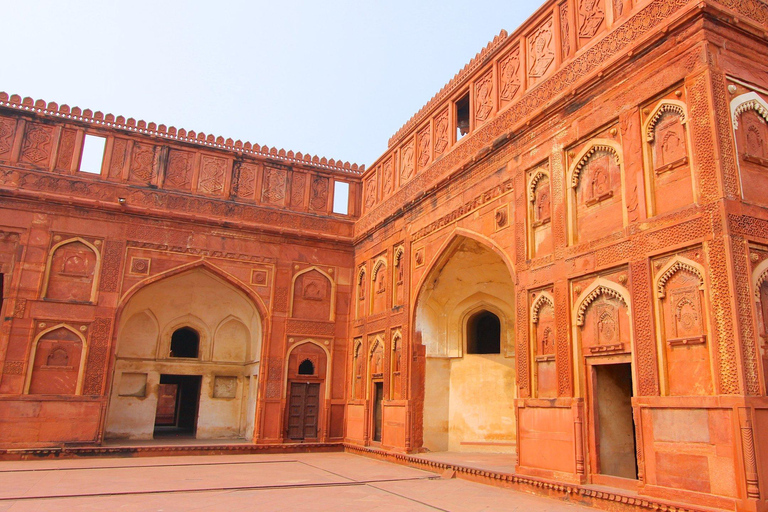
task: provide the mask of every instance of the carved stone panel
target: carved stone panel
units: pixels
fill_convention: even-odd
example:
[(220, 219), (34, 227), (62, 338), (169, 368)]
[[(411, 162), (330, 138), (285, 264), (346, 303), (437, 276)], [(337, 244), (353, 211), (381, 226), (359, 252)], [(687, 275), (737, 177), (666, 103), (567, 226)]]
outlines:
[(377, 202), (377, 188), (376, 173), (372, 173), (374, 174), (365, 181), (364, 190), (364, 203), (366, 210), (369, 210), (375, 206)]
[(21, 153), (21, 161), (39, 167), (48, 167), (52, 148), (53, 132), (53, 127), (36, 123), (27, 123)]
[(574, 175), (576, 200), (574, 234), (574, 240), (585, 241), (597, 239), (615, 232), (623, 227), (622, 182), (620, 163), (619, 157), (611, 147), (602, 147), (598, 145), (593, 147), (577, 166)]
[(59, 142), (59, 147), (55, 169), (62, 171), (69, 171), (72, 165), (72, 160), (74, 155), (75, 143), (77, 133), (76, 130), (70, 129), (62, 129)]
[(502, 107), (516, 98), (521, 89), (520, 62), (520, 48), (517, 46), (499, 61), (499, 93)]
[(259, 166), (254, 164), (244, 163), (239, 165), (235, 193), (238, 198), (252, 200), (254, 199)]
[(389, 157), (383, 164), (381, 168), (382, 193), (384, 197), (387, 197), (393, 193), (395, 185), (394, 162), (392, 157)]
[(528, 80), (531, 85), (535, 85), (551, 73), (554, 68), (555, 54), (553, 28), (553, 20), (550, 18), (540, 25), (528, 38)]
[(194, 153), (186, 151), (174, 150), (169, 150), (168, 162), (164, 184), (164, 188), (182, 191), (191, 191), (194, 167)]
[(129, 170), (129, 180), (133, 182), (148, 184), (155, 183), (156, 177), (154, 168), (155, 154), (155, 147), (147, 144), (134, 143), (131, 156), (131, 162)]
[(0, 159), (7, 160), (10, 156), (11, 151), (13, 147), (14, 138), (16, 130), (16, 120), (10, 118), (0, 117)]
[(562, 59), (564, 60), (571, 54), (571, 44), (570, 39), (571, 37), (569, 5), (567, 1), (560, 4), (559, 8), (560, 24), (560, 34), (562, 54)]
[(122, 179), (123, 171), (125, 166), (129, 141), (125, 139), (115, 138), (113, 144), (111, 159), (107, 173), (108, 179), (118, 180)]
[(198, 192), (209, 195), (220, 196), (224, 194), (226, 179), (226, 175), (229, 170), (229, 166), (227, 160), (207, 155), (203, 155), (201, 159), (200, 170), (197, 188)]
[(324, 275), (316, 270), (311, 270), (301, 274), (295, 279), (293, 291), (292, 306), (292, 317), (305, 319), (325, 321), (330, 320), (331, 310), (332, 286), (328, 278)]
[(492, 70), (490, 70), (477, 81), (476, 80), (474, 89), (475, 93), (474, 103), (475, 107), (475, 119), (478, 126), (486, 121), (492, 114), (494, 107), (493, 75)]
[(263, 183), (262, 202), (280, 206), (285, 206), (287, 180), (287, 170), (268, 166), (264, 168)]
[(50, 262), (45, 298), (58, 300), (80, 302), (87, 302), (91, 301), (97, 261), (97, 256), (90, 247), (77, 240), (60, 246), (53, 252)]
[(419, 169), (423, 169), (427, 167), (431, 161), (431, 156), (432, 138), (429, 126), (427, 126), (419, 132), (417, 136), (418, 152), (418, 161)]
[(605, 27), (605, 7), (604, 0), (579, 0), (578, 5), (578, 33), (580, 45), (583, 45)]
[(328, 202), (329, 193), (329, 179), (321, 176), (313, 176), (310, 194), (310, 209), (317, 211), (326, 211)]
[(35, 352), (29, 390), (29, 394), (66, 395), (74, 395), (76, 392), (81, 363), (81, 357), (83, 348), (81, 339), (71, 330), (62, 327), (43, 335), (37, 342)]
[(435, 117), (434, 124), (435, 128), (434, 141), (434, 148), (436, 157), (443, 154), (450, 145), (450, 128), (449, 113), (447, 109), (445, 109)]
[(414, 144), (413, 140), (411, 140), (403, 146), (400, 151), (400, 183), (403, 184), (410, 180), (415, 175), (415, 157)]
[(291, 179), (291, 206), (295, 208), (300, 208), (304, 207), (307, 181), (307, 173), (294, 172)]

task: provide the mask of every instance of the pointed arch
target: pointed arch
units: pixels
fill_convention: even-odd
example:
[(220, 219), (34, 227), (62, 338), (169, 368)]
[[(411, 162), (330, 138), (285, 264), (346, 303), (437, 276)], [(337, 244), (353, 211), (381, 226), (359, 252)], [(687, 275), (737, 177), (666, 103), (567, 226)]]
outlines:
[(85, 373), (85, 366), (87, 359), (88, 345), (86, 337), (77, 329), (66, 323), (60, 323), (43, 330), (36, 335), (30, 349), (30, 356), (24, 386), (24, 394), (29, 394), (37, 351), (38, 345), (41, 339), (46, 335), (60, 329), (66, 330), (73, 334), (79, 339), (82, 344), (75, 395), (81, 395), (82, 391)]
[(43, 287), (41, 294), (41, 298), (47, 298), (48, 294), (53, 260), (55, 253), (64, 246), (76, 243), (81, 243), (94, 253), (96, 260), (90, 293), (89, 302), (96, 303), (98, 296), (98, 286), (100, 278), (100, 273), (102, 261), (101, 253), (95, 245), (81, 237), (73, 237), (56, 243), (49, 251), (43, 281)]
[[(329, 378), (331, 374), (332, 362), (332, 356), (331, 352), (323, 343), (311, 338), (306, 338), (291, 345), (286, 353), (285, 360), (285, 364), (283, 364), (283, 385), (282, 398), (286, 400), (288, 387), (288, 362), (293, 351), (299, 347), (307, 344), (314, 345), (322, 349), (325, 354), (326, 360), (326, 375), (324, 383), (325, 388), (324, 393), (326, 400), (331, 398), (331, 385), (329, 385)], [(319, 374), (319, 369), (316, 367), (316, 373)]]
[(577, 188), (579, 183), (581, 172), (593, 155), (599, 151), (605, 151), (612, 154), (618, 166), (622, 167), (622, 150), (619, 144), (613, 140), (605, 139), (593, 139), (580, 151), (574, 159), (574, 163), (569, 170), (568, 175), (568, 182), (573, 189)]
[(573, 310), (574, 321), (576, 326), (583, 326), (587, 309), (592, 302), (602, 295), (606, 295), (621, 300), (628, 308), (631, 302), (629, 293), (627, 289), (611, 281), (601, 277), (599, 277), (584, 290), (575, 303)]
[(689, 272), (696, 276), (700, 282), (699, 289), (704, 291), (704, 275), (705, 271), (703, 266), (689, 259), (679, 256), (675, 256), (661, 269), (657, 275), (656, 282), (656, 292), (658, 298), (664, 298), (666, 293), (666, 284), (673, 275), (679, 271), (684, 270)]
[(401, 244), (396, 247), (394, 251), (393, 258), (393, 267), (395, 267), (400, 264), (404, 255), (404, 246)]
[(383, 336), (380, 334), (375, 335), (374, 340), (369, 349), (368, 354), (368, 360), (372, 357), (375, 351), (381, 346), (383, 351), (384, 345)]
[(755, 92), (750, 92), (737, 96), (732, 100), (730, 105), (734, 130), (738, 129), (740, 115), (747, 111), (752, 110), (756, 111), (767, 123), (768, 121), (768, 103), (760, 96)]
[(531, 321), (533, 324), (537, 324), (539, 319), (539, 313), (542, 307), (548, 305), (554, 308), (554, 300), (550, 293), (543, 291), (545, 292), (540, 292), (538, 296), (534, 301), (531, 307)]
[(170, 358), (171, 346), (171, 342), (173, 334), (180, 329), (186, 328), (191, 329), (197, 332), (199, 338), (198, 355), (197, 359), (201, 361), (210, 361), (212, 357), (212, 341), (213, 337), (203, 320), (195, 315), (188, 313), (177, 317), (170, 321), (165, 328), (160, 334), (160, 340), (157, 347), (156, 360), (166, 360)]
[(300, 271), (295, 274), (292, 279), (291, 284), (290, 304), (289, 305), (289, 317), (293, 316), (295, 285), (297, 279), (302, 275), (312, 271), (316, 271), (325, 277), (330, 284), (330, 314), (329, 321), (333, 321), (335, 319), (336, 299), (336, 282), (329, 274), (317, 266), (311, 266)]
[(371, 278), (372, 283), (376, 278), (379, 271), (382, 267), (387, 268), (387, 262), (386, 258), (382, 256), (377, 259), (373, 266)]
[(644, 131), (647, 142), (653, 142), (655, 138), (654, 129), (665, 113), (673, 113), (679, 116), (681, 124), (687, 124), (687, 118), (685, 103), (679, 100), (665, 99), (660, 101), (646, 121)]
[(536, 188), (538, 184), (542, 179), (547, 178), (549, 179), (549, 172), (539, 169), (535, 174), (533, 174), (529, 181), (527, 191), (528, 189), (528, 198), (529, 202), (534, 202), (536, 198), (535, 195)]
[(216, 266), (204, 259), (179, 266), (153, 276), (148, 277), (133, 286), (123, 294), (118, 303), (118, 318), (125, 306), (137, 292), (152, 284), (165, 279), (198, 269), (203, 270), (207, 272), (229, 284), (242, 293), (252, 301), (259, 315), (265, 331), (265, 339), (267, 335), (266, 327), (269, 321), (269, 317), (268, 310), (261, 297), (251, 289), (242, 281), (233, 275)]
[(416, 287), (417, 293), (416, 300), (412, 301), (410, 317), (415, 321), (416, 306), (418, 303), (427, 281), (435, 269), (440, 265), (447, 262), (450, 258), (454, 250), (460, 246), (464, 239), (468, 239), (473, 240), (483, 245), (493, 252), (501, 259), (510, 275), (514, 285), (516, 285), (516, 279), (517, 275), (515, 271), (514, 265), (505, 251), (493, 240), (488, 237), (464, 228), (455, 228), (446, 238), (443, 243), (437, 251), (435, 256), (428, 262)]

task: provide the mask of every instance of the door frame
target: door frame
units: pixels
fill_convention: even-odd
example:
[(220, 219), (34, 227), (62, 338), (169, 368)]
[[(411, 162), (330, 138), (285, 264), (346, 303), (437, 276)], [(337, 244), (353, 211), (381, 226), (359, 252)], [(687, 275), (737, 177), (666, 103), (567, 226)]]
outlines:
[[(587, 428), (587, 449), (586, 465), (589, 469), (589, 475), (591, 483), (599, 485), (606, 485), (636, 491), (641, 483), (640, 478), (631, 479), (610, 475), (601, 474), (599, 462), (599, 416), (596, 397), (596, 374), (595, 367), (620, 364), (629, 364), (630, 368), (632, 397), (634, 398), (636, 390), (635, 381), (635, 368), (631, 352), (610, 355), (592, 356), (584, 357), (586, 389), (585, 405)], [(637, 469), (639, 473), (639, 462), (637, 454), (637, 445), (640, 439), (637, 422), (635, 420), (634, 407), (632, 407), (632, 420), (635, 442), (635, 450), (634, 457)]]

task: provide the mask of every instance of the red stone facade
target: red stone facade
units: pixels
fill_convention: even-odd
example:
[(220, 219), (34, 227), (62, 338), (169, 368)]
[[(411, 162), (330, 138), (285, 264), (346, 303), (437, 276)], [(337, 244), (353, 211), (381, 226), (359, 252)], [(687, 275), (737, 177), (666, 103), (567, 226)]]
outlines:
[[(62, 106), (0, 94), (0, 263), (3, 279), (0, 400), (0, 443), (14, 447), (103, 442), (104, 437), (132, 435), (147, 426), (121, 431), (118, 407), (141, 408), (169, 375), (202, 375), (197, 432), (221, 433), (216, 410), (244, 420), (231, 434), (263, 443), (340, 441), (407, 453), (428, 449), (516, 451), (518, 474), (570, 483), (624, 487), (652, 498), (727, 509), (766, 510), (768, 488), (768, 5), (760, 0), (550, 0), (513, 34), (501, 33), (390, 139), (388, 149), (369, 169)], [(173, 292), (195, 273), (196, 284), (254, 312), (216, 320), (213, 327)], [(187, 325), (199, 332), (199, 355), (193, 360), (173, 360), (173, 330)], [(95, 174), (78, 170), (85, 135), (106, 138), (102, 168)], [(348, 214), (332, 213), (337, 181), (350, 184)], [(155, 332), (145, 353), (137, 348), (148, 331)], [(481, 346), (486, 336), (496, 336), (496, 347)], [(238, 335), (252, 344), (237, 350)]]

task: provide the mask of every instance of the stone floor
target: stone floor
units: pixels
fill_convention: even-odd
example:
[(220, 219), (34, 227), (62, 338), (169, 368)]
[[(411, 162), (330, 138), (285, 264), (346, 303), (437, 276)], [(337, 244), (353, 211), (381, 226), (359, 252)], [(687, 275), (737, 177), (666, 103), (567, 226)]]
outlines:
[(442, 479), (436, 474), (344, 453), (319, 453), (315, 454), (190, 456), (78, 459), (0, 462), (0, 511), (165, 511), (220, 511), (224, 510), (293, 511), (495, 511), (499, 510), (540, 512), (558, 511), (579, 512), (593, 509), (559, 501), (457, 479)]

